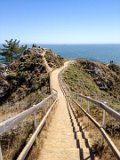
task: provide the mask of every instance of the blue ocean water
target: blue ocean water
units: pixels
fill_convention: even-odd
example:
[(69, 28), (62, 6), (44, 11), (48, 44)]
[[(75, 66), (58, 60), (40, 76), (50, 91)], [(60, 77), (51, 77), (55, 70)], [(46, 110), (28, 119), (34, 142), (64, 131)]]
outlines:
[[(120, 65), (120, 44), (111, 44), (105, 45), (107, 44), (102, 44), (96, 45), (98, 44), (92, 45), (94, 44), (86, 45), (87, 44), (83, 45), (79, 44), (73, 45), (64, 45), (58, 44), (60, 45), (54, 44), (56, 45), (50, 44), (40, 44), (41, 47), (48, 48), (52, 49), (54, 53), (58, 54), (64, 57), (65, 58), (75, 59), (76, 58), (83, 58), (98, 61), (105, 63), (109, 63), (111, 59), (112, 60), (115, 61), (113, 62)], [(27, 46), (31, 46), (30, 44)]]

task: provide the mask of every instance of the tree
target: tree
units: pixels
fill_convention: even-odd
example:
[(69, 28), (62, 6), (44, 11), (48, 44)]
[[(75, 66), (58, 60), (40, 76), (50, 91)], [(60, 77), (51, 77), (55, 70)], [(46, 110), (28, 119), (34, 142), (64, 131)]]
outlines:
[(14, 39), (16, 40), (10, 39), (12, 40), (7, 41), (9, 40), (5, 40), (6, 44), (3, 44), (3, 48), (1, 49), (0, 50), (1, 50), (0, 55), (5, 56), (6, 62), (11, 62), (19, 57), (22, 52), (23, 54), (23, 52), (27, 47), (27, 45), (23, 45), (21, 46), (19, 45), (20, 41), (21, 40)]

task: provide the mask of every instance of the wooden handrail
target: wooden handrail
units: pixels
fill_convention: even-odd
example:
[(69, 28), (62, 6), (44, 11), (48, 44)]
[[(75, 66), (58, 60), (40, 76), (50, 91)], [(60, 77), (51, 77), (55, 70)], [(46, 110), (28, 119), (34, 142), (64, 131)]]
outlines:
[(104, 110), (109, 114), (115, 119), (120, 122), (120, 113), (116, 111), (104, 103), (100, 101), (94, 99), (90, 97), (86, 96), (82, 94), (76, 93), (74, 91), (74, 95), (75, 93), (78, 97), (79, 96), (84, 99), (93, 103), (97, 105), (97, 107), (98, 107)]
[[(69, 88), (63, 80), (62, 81), (61, 74), (65, 71), (63, 70), (59, 75), (59, 81), (62, 87), (62, 89), (66, 97), (66, 99), (69, 99), (70, 97), (71, 101), (73, 101), (84, 113), (93, 123), (99, 130), (103, 136), (109, 146), (117, 159), (120, 160), (120, 152), (115, 145), (108, 135), (105, 131), (103, 127), (104, 126), (102, 126), (82, 107), (81, 106), (78, 102), (74, 100), (72, 96), (70, 94), (70, 90)], [(104, 103), (94, 99), (90, 97), (86, 96), (83, 95), (78, 93), (73, 93), (76, 94), (82, 98), (86, 100), (87, 100), (88, 104), (88, 108), (90, 109), (89, 106), (89, 102), (91, 102), (95, 104), (101, 109), (103, 109), (104, 113), (103, 111), (103, 116), (105, 112), (106, 112), (118, 121), (120, 122), (120, 113), (119, 113), (113, 109), (109, 107), (109, 106)], [(67, 93), (68, 91), (69, 93), (69, 94)], [(106, 117), (102, 116), (104, 117), (103, 119)]]
[[(46, 103), (47, 102), (52, 99), (54, 99), (54, 100), (50, 106), (50, 107), (44, 116), (40, 123), (37, 127), (35, 131), (25, 147), (24, 148), (20, 154), (18, 158), (18, 160), (24, 160), (32, 146), (37, 136), (43, 127), (43, 126), (45, 123), (51, 111), (55, 105), (57, 101), (57, 91), (53, 89), (53, 91), (51, 95), (50, 95), (42, 101), (36, 105), (34, 105), (29, 109), (28, 109), (5, 121), (0, 123), (0, 135), (4, 134), (3, 133), (8, 131), (13, 128), (17, 125), (27, 117), (32, 114), (36, 113), (38, 110), (39, 109), (43, 108), (43, 107)], [(2, 154), (1, 145), (0, 147), (0, 160), (2, 160), (3, 159)], [(36, 121), (36, 118), (34, 117), (35, 118), (34, 121)]]
[(28, 116), (32, 114), (38, 110), (38, 109), (42, 108), (45, 103), (55, 96), (57, 96), (57, 93), (52, 93), (52, 94), (36, 105), (35, 105), (32, 107), (22, 112), (11, 118), (10, 118), (7, 120), (0, 123), (0, 134), (4, 134), (3, 133), (8, 131), (13, 128), (13, 127), (17, 125), (22, 121)]
[(109, 137), (105, 131), (97, 121), (88, 113), (82, 108), (84, 107), (80, 107), (82, 106), (74, 100), (72, 98), (72, 100), (84, 113), (94, 124), (99, 130), (102, 134), (105, 139), (109, 145), (112, 151), (117, 159), (120, 160), (120, 152), (119, 151), (113, 142)]
[(33, 144), (35, 141), (35, 140), (40, 132), (48, 117), (50, 113), (57, 101), (57, 99), (56, 99), (47, 112), (46, 115), (45, 115), (40, 123), (37, 128), (28, 142), (18, 157), (17, 160), (24, 160), (26, 157)]

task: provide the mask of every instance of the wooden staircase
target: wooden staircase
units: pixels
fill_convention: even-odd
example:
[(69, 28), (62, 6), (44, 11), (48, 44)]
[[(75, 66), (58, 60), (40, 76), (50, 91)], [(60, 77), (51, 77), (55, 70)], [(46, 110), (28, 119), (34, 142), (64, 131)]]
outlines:
[(94, 159), (94, 155), (91, 154), (90, 145), (89, 147), (88, 141), (85, 137), (84, 133), (81, 126), (80, 126), (78, 122), (75, 114), (70, 104), (68, 99), (66, 99), (60, 87), (59, 81), (55, 88), (58, 92), (58, 101), (56, 109), (54, 115), (50, 124), (47, 130), (47, 136), (45, 140), (44, 141), (43, 147), (40, 153), (38, 160), (83, 160)]

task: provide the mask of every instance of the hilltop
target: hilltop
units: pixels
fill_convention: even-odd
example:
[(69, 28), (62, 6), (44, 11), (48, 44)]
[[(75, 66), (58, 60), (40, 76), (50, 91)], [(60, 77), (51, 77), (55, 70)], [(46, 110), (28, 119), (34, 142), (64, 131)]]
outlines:
[(3, 64), (0, 64), (0, 101), (1, 105), (5, 105), (7, 101), (7, 105), (13, 105), (17, 102), (21, 102), (22, 100), (26, 102), (24, 106), (29, 107), (34, 104), (37, 103), (49, 94), (50, 94), (50, 88), (49, 73), (49, 69), (53, 70), (54, 69), (63, 65), (64, 59), (58, 55), (54, 54), (50, 49), (41, 48), (33, 47), (34, 48), (30, 48), (26, 49), (20, 58), (12, 63), (7, 65)]
[(76, 63), (71, 65), (65, 72), (64, 75), (64, 79), (69, 86), (72, 91), (76, 91), (85, 95), (90, 96), (99, 100), (103, 101), (107, 101), (110, 105), (115, 107), (120, 110), (119, 106), (120, 98), (120, 67), (117, 65), (113, 64), (109, 64), (107, 65), (99, 62), (84, 60), (76, 60)]

